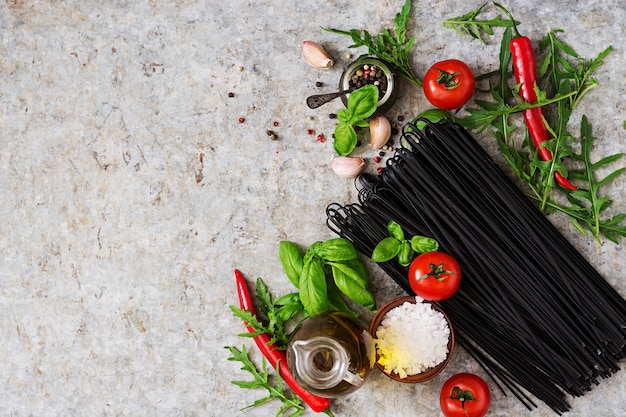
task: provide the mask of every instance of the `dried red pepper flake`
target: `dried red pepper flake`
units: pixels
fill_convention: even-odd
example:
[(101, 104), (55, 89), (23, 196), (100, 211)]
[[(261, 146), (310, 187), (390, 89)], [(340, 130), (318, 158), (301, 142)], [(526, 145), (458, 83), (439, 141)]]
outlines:
[(316, 132), (313, 131), (315, 130), (310, 128), (308, 129), (307, 130), (307, 134), (312, 135)]
[(321, 133), (317, 135), (317, 139), (316, 139), (318, 142), (325, 143), (326, 139), (324, 134), (322, 133)]
[(379, 163), (381, 161), (381, 157), (379, 156), (375, 156), (373, 159), (375, 163)]
[(378, 167), (377, 169), (377, 173), (381, 173), (384, 169), (384, 167)]

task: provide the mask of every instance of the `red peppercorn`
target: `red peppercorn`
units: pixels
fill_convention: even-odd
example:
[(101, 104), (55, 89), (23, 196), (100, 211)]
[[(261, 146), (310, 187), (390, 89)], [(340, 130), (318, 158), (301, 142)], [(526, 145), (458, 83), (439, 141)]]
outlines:
[(383, 167), (378, 167), (377, 169), (377, 173), (381, 173), (384, 169)]
[(379, 156), (375, 156), (373, 159), (375, 163), (379, 163), (381, 161), (381, 157)]
[(240, 122), (238, 123), (243, 123), (245, 122), (245, 118), (243, 117), (239, 117), (238, 121)]
[(307, 134), (312, 135), (314, 134), (314, 129), (309, 128), (308, 130), (307, 128)]
[(274, 121), (273, 124), (273, 126), (277, 127), (278, 125), (279, 127), (279, 122), (278, 121)]

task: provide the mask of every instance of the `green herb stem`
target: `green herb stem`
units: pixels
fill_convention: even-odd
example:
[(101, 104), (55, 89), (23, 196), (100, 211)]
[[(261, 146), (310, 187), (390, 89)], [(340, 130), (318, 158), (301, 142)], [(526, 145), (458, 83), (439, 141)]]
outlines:
[(329, 32), (345, 36), (349, 36), (354, 43), (349, 48), (367, 47), (369, 55), (375, 56), (393, 66), (395, 71), (418, 88), (422, 88), (422, 81), (414, 72), (409, 62), (409, 53), (415, 41), (414, 37), (407, 40), (406, 36), (407, 24), (410, 14), (411, 0), (406, 0), (401, 11), (394, 17), (394, 27), (393, 34), (389, 29), (385, 29), (379, 34), (373, 37), (369, 32), (355, 29), (348, 31), (323, 27), (322, 29)]

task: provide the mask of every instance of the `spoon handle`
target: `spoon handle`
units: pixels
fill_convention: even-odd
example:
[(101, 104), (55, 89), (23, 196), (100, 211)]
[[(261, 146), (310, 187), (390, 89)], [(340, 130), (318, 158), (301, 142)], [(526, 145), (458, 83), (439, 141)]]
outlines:
[(343, 90), (345, 91), (340, 91), (332, 93), (322, 94), (318, 95), (314, 95), (307, 98), (306, 102), (309, 108), (313, 109), (317, 108), (326, 103), (340, 96), (350, 92), (350, 90)]

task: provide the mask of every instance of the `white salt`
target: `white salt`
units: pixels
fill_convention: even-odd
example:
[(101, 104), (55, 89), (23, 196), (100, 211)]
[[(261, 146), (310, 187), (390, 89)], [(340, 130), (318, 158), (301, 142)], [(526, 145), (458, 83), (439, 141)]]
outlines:
[(439, 311), (432, 308), (430, 303), (423, 303), (421, 297), (416, 297), (416, 303), (407, 302), (389, 311), (383, 319), (376, 332), (375, 342), (379, 356), (379, 362), (384, 368), (386, 373), (395, 372), (402, 378), (420, 373), (443, 362), (446, 358), (448, 353), (448, 342), (450, 335), (450, 329), (444, 315)]

